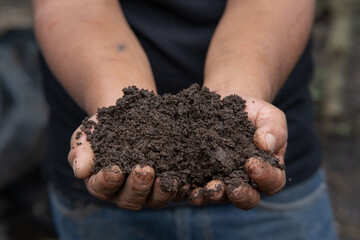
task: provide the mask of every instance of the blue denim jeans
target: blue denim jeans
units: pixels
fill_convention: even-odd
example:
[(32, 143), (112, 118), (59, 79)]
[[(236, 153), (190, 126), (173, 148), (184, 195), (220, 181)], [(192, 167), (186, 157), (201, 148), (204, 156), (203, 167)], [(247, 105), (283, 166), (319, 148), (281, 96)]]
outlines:
[(57, 231), (60, 239), (68, 240), (117, 239), (177, 239), (181, 240), (194, 239), (202, 239), (281, 240), (336, 240), (337, 236), (334, 228), (332, 212), (328, 195), (323, 171), (319, 171), (310, 178), (301, 184), (284, 190), (272, 197), (264, 196), (258, 206), (248, 211), (239, 210), (231, 204), (202, 207), (183, 206), (171, 207), (161, 210), (144, 209), (137, 212), (70, 201), (70, 199), (50, 187), (50, 201)]

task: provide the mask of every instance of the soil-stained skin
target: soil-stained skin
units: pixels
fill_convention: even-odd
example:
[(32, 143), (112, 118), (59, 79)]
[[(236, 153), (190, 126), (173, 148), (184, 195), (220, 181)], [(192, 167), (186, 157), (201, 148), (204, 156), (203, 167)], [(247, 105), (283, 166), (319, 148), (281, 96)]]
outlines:
[[(157, 176), (161, 176), (160, 186), (163, 191), (174, 191), (174, 179), (176, 179), (181, 187), (186, 184), (192, 189), (203, 187), (210, 181), (215, 179), (220, 180), (235, 187), (244, 182), (256, 187), (244, 171), (244, 163), (251, 157), (260, 157), (275, 166), (281, 167), (277, 159), (266, 152), (258, 149), (253, 141), (255, 129), (249, 120), (245, 111), (245, 100), (236, 95), (231, 95), (221, 99), (219, 95), (195, 84), (175, 95), (167, 94), (160, 96), (156, 95), (152, 92), (134, 87), (125, 88), (123, 97), (117, 100), (116, 105), (111, 107), (98, 109), (97, 117), (98, 123), (85, 119), (81, 129), (86, 135), (93, 149), (96, 163), (92, 173), (97, 172), (104, 167), (115, 164), (128, 174), (136, 164), (145, 164), (153, 167)], [(91, 134), (91, 128), (95, 128)], [(80, 137), (80, 132), (76, 137)]]

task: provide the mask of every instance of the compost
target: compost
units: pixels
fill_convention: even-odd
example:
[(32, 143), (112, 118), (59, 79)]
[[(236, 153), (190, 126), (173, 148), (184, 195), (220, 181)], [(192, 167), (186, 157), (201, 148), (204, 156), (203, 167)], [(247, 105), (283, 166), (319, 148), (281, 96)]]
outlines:
[(215, 179), (222, 180), (226, 184), (234, 186), (246, 182), (256, 188), (256, 184), (250, 179), (244, 170), (244, 163), (251, 157), (259, 157), (282, 169), (285, 167), (279, 164), (279, 160), (263, 150), (258, 149), (253, 140), (255, 129), (244, 110), (246, 106), (245, 100), (236, 95), (231, 95), (221, 99), (219, 95), (195, 84), (177, 94), (166, 94), (162, 96), (134, 86), (123, 89), (124, 96), (118, 99), (115, 106), (99, 108), (97, 114), (98, 123), (87, 119), (83, 121), (81, 129), (87, 136), (95, 155), (93, 173), (97, 173), (100, 169), (113, 164), (119, 165), (124, 173), (128, 174), (136, 164), (147, 165), (154, 167), (156, 176), (161, 176), (161, 190), (166, 191), (174, 191), (173, 179), (177, 180), (180, 186), (190, 184), (191, 188), (204, 187), (207, 182)]

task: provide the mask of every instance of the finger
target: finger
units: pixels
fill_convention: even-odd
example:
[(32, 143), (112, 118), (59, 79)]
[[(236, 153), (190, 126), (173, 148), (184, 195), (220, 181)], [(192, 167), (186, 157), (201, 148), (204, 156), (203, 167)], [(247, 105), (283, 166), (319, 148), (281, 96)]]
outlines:
[(191, 189), (190, 184), (186, 184), (181, 187), (180, 188), (177, 193), (177, 194), (173, 201), (176, 202), (178, 202), (183, 201), (187, 199), (191, 191)]
[(111, 166), (108, 166), (98, 172), (98, 173), (91, 176), (84, 181), (88, 190), (92, 195), (100, 199), (105, 200), (111, 199), (114, 195), (121, 187), (124, 181), (125, 177), (119, 166), (115, 165)]
[(225, 188), (225, 186), (223, 182), (219, 180), (213, 180), (206, 184), (204, 191), (205, 197), (213, 203), (220, 203), (224, 201), (226, 197)]
[(157, 209), (166, 207), (176, 196), (177, 192), (178, 184), (176, 180), (172, 180), (174, 187), (177, 191), (168, 191), (168, 192), (161, 190), (160, 183), (160, 177), (157, 177), (155, 181), (153, 186), (153, 190), (148, 200), (148, 205), (153, 208)]
[(204, 192), (204, 188), (198, 187), (191, 191), (191, 192), (188, 199), (191, 204), (195, 206), (202, 206), (207, 204), (208, 202), (208, 201), (205, 197)]
[(260, 200), (260, 194), (257, 190), (253, 189), (250, 185), (246, 183), (243, 183), (238, 186), (239, 187), (227, 186), (226, 192), (227, 190), (227, 195), (230, 201), (237, 207), (244, 210), (248, 210), (256, 206)]
[(114, 197), (113, 202), (119, 207), (124, 209), (135, 210), (140, 210), (143, 205), (145, 204), (152, 187), (154, 181), (154, 177), (155, 173), (153, 168), (149, 166), (136, 165), (128, 176), (126, 181), (123, 187), (118, 194)]
[[(250, 158), (245, 165), (245, 169), (250, 178), (255, 181), (260, 191), (265, 193), (269, 195), (273, 195), (278, 192), (284, 187), (286, 182), (286, 178), (285, 171), (273, 166), (269, 163), (261, 159), (254, 158)], [(279, 161), (283, 163), (283, 159)]]
[[(71, 138), (71, 148), (68, 157), (68, 161), (72, 168), (73, 168), (74, 174), (77, 178), (83, 179), (87, 178), (91, 175), (91, 171), (94, 166), (94, 156), (92, 148), (90, 142), (86, 140), (87, 136), (83, 131), (80, 130), (81, 126), (76, 130), (75, 130)], [(94, 114), (89, 120), (96, 121), (96, 117)]]
[(246, 109), (244, 110), (248, 112), (249, 119), (253, 122), (256, 129), (254, 137), (254, 141), (259, 148), (267, 151), (271, 153), (275, 153), (279, 152), (282, 147), (286, 144), (288, 136), (287, 131), (287, 126), (286, 117), (284, 113), (279, 109), (272, 105), (266, 102), (258, 100), (248, 100)]
[(287, 140), (288, 137), (287, 132), (282, 126), (276, 124), (276, 122), (272, 121), (268, 121), (263, 125), (257, 129), (254, 135), (254, 141), (255, 143), (259, 148), (271, 153), (278, 153), (281, 148), (286, 144)]

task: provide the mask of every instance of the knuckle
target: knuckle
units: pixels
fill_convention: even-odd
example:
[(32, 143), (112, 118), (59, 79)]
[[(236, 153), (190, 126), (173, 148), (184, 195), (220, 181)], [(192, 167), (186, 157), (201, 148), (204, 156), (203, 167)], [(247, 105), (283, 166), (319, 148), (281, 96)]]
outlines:
[(237, 193), (236, 195), (229, 199), (234, 203), (234, 205), (241, 209), (246, 210), (248, 210), (256, 206), (259, 200), (259, 198), (254, 190), (249, 189), (249, 187), (245, 187), (246, 189)]
[(142, 206), (140, 205), (126, 204), (128, 205), (123, 205), (122, 208), (135, 211), (138, 211), (142, 209)]
[(147, 195), (150, 190), (152, 186), (153, 185), (148, 184), (142, 185), (143, 184), (139, 184), (133, 183), (135, 184), (130, 184), (129, 189), (130, 191), (134, 193), (134, 195), (138, 196), (140, 196), (138, 197)]
[(271, 185), (276, 186), (274, 185), (278, 185), (280, 178), (280, 174), (282, 174), (278, 172), (278, 169), (272, 166), (271, 166), (269, 173), (269, 178), (267, 180), (267, 184), (271, 186)]
[(141, 210), (142, 206), (141, 204), (137, 204), (136, 202), (130, 202), (125, 199), (118, 197), (120, 196), (115, 196), (110, 199), (117, 207), (118, 207), (122, 209), (132, 210), (136, 211)]
[(271, 195), (273, 195), (281, 191), (284, 187), (286, 183), (286, 178), (284, 173), (280, 173), (282, 174), (277, 176), (279, 176), (278, 179), (277, 186), (274, 190)]
[(144, 200), (145, 201), (148, 196), (150, 192), (151, 188), (145, 188), (147, 189), (142, 188), (130, 187), (128, 193), (133, 198), (134, 202), (138, 202), (142, 200)]
[(133, 183), (131, 183), (126, 186), (126, 190), (124, 192), (130, 196), (134, 199), (142, 199), (147, 198), (149, 194), (152, 187), (153, 186), (149, 184), (147, 185), (140, 185)]
[(282, 171), (279, 169), (274, 169), (270, 174), (269, 172), (269, 177), (261, 183), (259, 185), (260, 190), (265, 193), (271, 196), (280, 191), (283, 187), (285, 183), (285, 178), (283, 173), (278, 171)]
[(174, 194), (173, 192), (168, 192), (166, 193), (159, 193), (157, 197), (156, 195), (156, 201), (160, 203), (165, 203), (169, 201), (170, 199), (171, 201), (171, 199)]
[(142, 206), (130, 204), (125, 202), (126, 203), (122, 202), (120, 202), (116, 204), (119, 208), (130, 210), (137, 211), (141, 210)]

